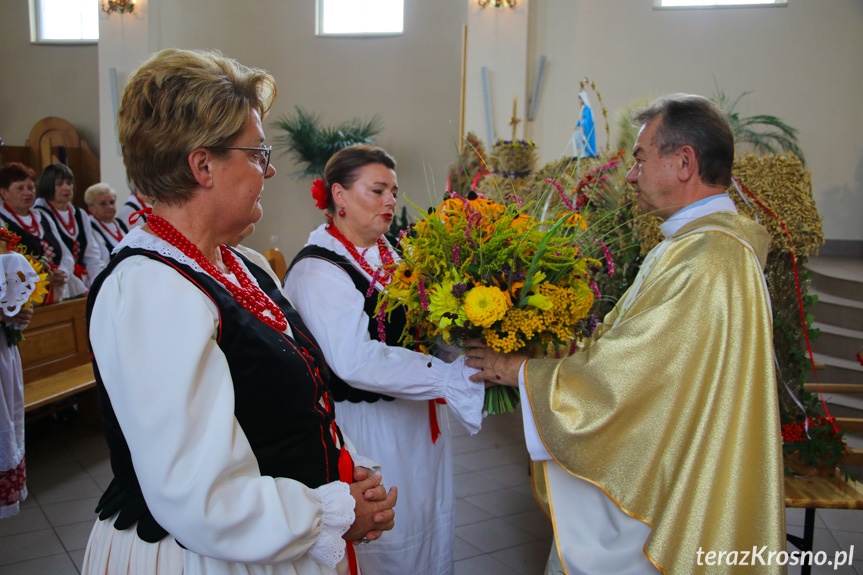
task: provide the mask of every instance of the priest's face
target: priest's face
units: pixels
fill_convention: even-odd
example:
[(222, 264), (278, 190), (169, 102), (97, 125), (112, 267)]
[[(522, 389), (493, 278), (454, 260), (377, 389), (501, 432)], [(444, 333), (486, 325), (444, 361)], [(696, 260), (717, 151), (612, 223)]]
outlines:
[(655, 215), (665, 220), (685, 206), (684, 187), (678, 177), (679, 160), (677, 151), (662, 157), (656, 142), (656, 133), (662, 120), (658, 116), (642, 127), (633, 150), (634, 164), (627, 174), (626, 180), (634, 186), (638, 205), (643, 212)]

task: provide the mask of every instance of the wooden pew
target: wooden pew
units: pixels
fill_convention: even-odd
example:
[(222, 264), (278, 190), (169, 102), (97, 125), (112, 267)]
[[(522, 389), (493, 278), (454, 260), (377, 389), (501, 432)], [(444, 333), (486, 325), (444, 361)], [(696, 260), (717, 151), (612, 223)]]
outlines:
[(65, 399), (96, 387), (88, 350), (85, 316), (86, 298), (77, 298), (50, 305), (36, 308), (31, 323), (23, 333), (25, 340), (19, 344), (23, 372), (25, 413)]

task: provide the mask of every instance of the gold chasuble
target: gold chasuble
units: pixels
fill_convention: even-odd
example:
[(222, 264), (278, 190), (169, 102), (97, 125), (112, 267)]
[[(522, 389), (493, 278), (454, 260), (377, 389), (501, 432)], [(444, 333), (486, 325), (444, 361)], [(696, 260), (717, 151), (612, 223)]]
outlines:
[[(526, 387), (540, 437), (555, 461), (571, 474), (597, 485), (625, 512), (652, 527), (643, 551), (662, 572), (683, 575), (695, 573), (784, 573), (784, 566), (751, 566), (753, 547), (764, 557), (786, 549), (780, 425), (774, 368), (770, 303), (762, 273), (770, 238), (761, 226), (735, 213), (711, 213), (684, 226), (666, 244), (664, 253), (654, 261), (636, 295), (621, 314), (617, 308), (605, 317), (606, 325), (616, 324), (588, 347), (565, 360), (531, 359), (526, 366)], [(536, 498), (560, 516), (578, 520), (578, 508), (554, 509), (554, 489), (548, 494), (543, 464), (534, 463)], [(735, 565), (707, 566), (700, 552), (732, 552)]]

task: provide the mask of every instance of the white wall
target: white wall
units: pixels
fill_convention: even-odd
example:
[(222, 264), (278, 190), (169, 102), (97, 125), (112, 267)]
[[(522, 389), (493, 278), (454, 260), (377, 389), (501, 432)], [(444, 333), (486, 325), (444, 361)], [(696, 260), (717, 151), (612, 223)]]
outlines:
[[(247, 65), (263, 68), (274, 74), (278, 84), (278, 98), (265, 124), (268, 142), (273, 143), (280, 132), (268, 125), (282, 114), (293, 112), (294, 104), (321, 115), (325, 123), (336, 123), (356, 117), (367, 119), (378, 113), (383, 119), (384, 131), (375, 141), (396, 157), (401, 195), (427, 207), (430, 193), (436, 198), (443, 194), (448, 166), (454, 159), (458, 136), (462, 40), (466, 11), (464, 0), (425, 2), (405, 1), (405, 31), (403, 36), (380, 38), (321, 38), (314, 36), (315, 14), (314, 1), (259, 0), (253, 3), (230, 0), (149, 0), (151, 11), (149, 44), (152, 50), (168, 47), (191, 48), (215, 48)], [(270, 236), (278, 236), (277, 246), (290, 258), (301, 248), (313, 227), (324, 221), (323, 213), (315, 208), (310, 191), (311, 180), (295, 180), (296, 164), (274, 151), (273, 162), (279, 173), (267, 182), (263, 198), (264, 216), (248, 245), (262, 251), (270, 246)]]
[(490, 147), (495, 141), (489, 141), (482, 78), (482, 68), (486, 67), (488, 71), (494, 139), (512, 140), (513, 134), (510, 122), (513, 115), (513, 106), (517, 99), (517, 117), (523, 121), (516, 125), (516, 139), (523, 139), (527, 104), (525, 86), (527, 70), (529, 0), (521, 0), (514, 9), (507, 8), (481, 7), (474, 1), (468, 2), (468, 33), (465, 108), (465, 132), (473, 132)]
[[(381, 113), (386, 129), (377, 141), (397, 156), (401, 188), (411, 198), (428, 203), (424, 164), (432, 166), (436, 190), (441, 191), (458, 136), (462, 30), (469, 18), (491, 15), (478, 13), (475, 0), (406, 1), (404, 36), (369, 40), (316, 38), (313, 34), (315, 3), (311, 0), (262, 0), (252, 3), (223, 0), (139, 0), (135, 14), (102, 20), (103, 42), (97, 47), (37, 46), (29, 44), (27, 3), (22, 0), (0, 0), (0, 134), (9, 145), (23, 145), (33, 123), (52, 114), (70, 120), (94, 150), (101, 150), (106, 178), (123, 194), (125, 177), (116, 161), (110, 105), (105, 77), (110, 66), (127, 75), (150, 52), (164, 47), (217, 48), (246, 64), (270, 69), (279, 83), (279, 95), (270, 120), (292, 110), (295, 103), (321, 114), (327, 123)], [(739, 108), (743, 114), (772, 114), (799, 128), (827, 238), (863, 240), (863, 107), (859, 102), (863, 87), (863, 3), (859, 0), (793, 0), (787, 7), (677, 11), (655, 11), (650, 0), (522, 0), (529, 17), (525, 75), (520, 54), (509, 56), (516, 65), (506, 73), (522, 80), (518, 113), (523, 118), (539, 55), (547, 55), (548, 63), (536, 121), (521, 125), (519, 136), (536, 139), (544, 160), (556, 156), (565, 146), (577, 118), (576, 94), (579, 80), (587, 75), (595, 81), (611, 113), (630, 102), (680, 90), (712, 95), (715, 80), (730, 97), (752, 89)], [(279, 235), (279, 245), (289, 256), (301, 246), (310, 228), (322, 219), (310, 200), (307, 182), (290, 177), (295, 168), (287, 158), (273, 155), (279, 174), (266, 185), (264, 218), (251, 246), (266, 250), (270, 235)], [(505, 133), (515, 89), (506, 87), (496, 99), (498, 129)], [(480, 94), (479, 74), (468, 74), (468, 88)], [(599, 144), (605, 145), (604, 129), (598, 117)], [(138, 25), (147, 27), (146, 40), (140, 39)], [(508, 30), (503, 30), (502, 49), (506, 49)], [(268, 140), (274, 140), (277, 131), (268, 128)], [(484, 118), (477, 133), (484, 139)]]
[[(528, 125), (527, 137), (537, 140), (544, 158), (554, 157), (566, 144), (578, 117), (577, 96), (579, 80), (588, 75), (595, 83), (611, 113), (634, 101), (653, 98), (669, 92), (691, 92), (711, 96), (715, 91), (713, 79), (731, 98), (751, 90), (738, 107), (744, 115), (773, 114), (800, 130), (799, 140), (813, 178), (813, 188), (828, 239), (863, 240), (863, 107), (859, 94), (863, 93), (863, 3), (858, 0), (793, 0), (785, 7), (681, 10), (654, 10), (652, 0), (554, 0), (531, 3), (531, 33), (529, 67), (544, 53), (549, 59), (537, 121)], [(599, 146), (606, 144), (596, 100), (593, 100)]]
[(8, 146), (24, 146), (33, 126), (41, 119), (50, 116), (62, 117), (72, 123), (94, 153), (99, 155), (99, 117), (97, 103), (97, 44), (75, 45), (36, 45), (30, 43), (29, 10), (27, 0), (0, 0), (0, 103), (0, 136)]

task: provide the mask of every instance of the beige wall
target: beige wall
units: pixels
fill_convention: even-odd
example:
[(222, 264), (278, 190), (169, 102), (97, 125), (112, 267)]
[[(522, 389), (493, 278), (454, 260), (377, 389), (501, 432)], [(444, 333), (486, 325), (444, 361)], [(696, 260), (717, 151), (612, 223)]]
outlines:
[[(554, 156), (564, 148), (578, 117), (577, 95), (579, 80), (586, 76), (595, 82), (610, 113), (634, 101), (680, 91), (712, 95), (715, 81), (730, 97), (752, 91), (738, 106), (741, 114), (773, 114), (800, 130), (799, 139), (813, 177), (815, 195), (828, 238), (863, 240), (863, 109), (860, 96), (863, 91), (863, 3), (858, 0), (790, 0), (786, 7), (682, 10), (653, 10), (651, 0), (555, 0), (531, 2), (531, 46), (528, 60), (530, 78), (541, 54), (549, 58), (537, 121), (528, 124), (527, 136), (537, 140), (545, 157)], [(604, 132), (601, 118), (597, 118), (597, 134)], [(594, 117), (599, 115), (598, 104), (594, 101)], [(597, 138), (600, 146), (605, 144), (604, 134)]]
[[(247, 65), (265, 68), (273, 73), (278, 83), (278, 96), (264, 129), (271, 144), (280, 133), (268, 124), (297, 105), (319, 114), (326, 123), (335, 123), (355, 117), (367, 119), (377, 113), (383, 117), (384, 131), (375, 141), (396, 156), (401, 194), (427, 207), (430, 193), (441, 196), (458, 137), (462, 32), (467, 13), (465, 1), (405, 2), (405, 35), (394, 37), (369, 39), (319, 38), (314, 36), (315, 10), (313, 1), (260, 0), (252, 4), (230, 0), (186, 0), (182, 2), (148, 0), (151, 10), (150, 47), (217, 48)], [(310, 180), (297, 181), (293, 175), (297, 168), (286, 156), (280, 157), (274, 150), (273, 162), (279, 171), (266, 185), (263, 201), (265, 215), (249, 245), (262, 250), (270, 247), (270, 236), (278, 235), (278, 246), (290, 257), (303, 246), (311, 228), (325, 220), (310, 198)]]
[(99, 154), (99, 136), (97, 49), (95, 44), (77, 46), (59, 45), (31, 45), (28, 2), (24, 0), (0, 0), (0, 103), (0, 135), (7, 145), (23, 146), (34, 124), (46, 116), (59, 116), (71, 122), (94, 153)]
[[(799, 128), (828, 238), (863, 240), (863, 108), (858, 101), (863, 89), (863, 4), (858, 0), (795, 0), (783, 8), (656, 11), (651, 0), (536, 0), (529, 4), (528, 72), (519, 107), (523, 116), (539, 56), (547, 55), (548, 63), (537, 119), (525, 126), (525, 137), (537, 139), (545, 159), (561, 153), (576, 121), (578, 80), (587, 75), (595, 81), (610, 112), (630, 102), (675, 90), (712, 94), (715, 80), (732, 97), (747, 89), (755, 92), (741, 102), (742, 114), (772, 114)], [(377, 39), (326, 39), (314, 37), (314, 1), (260, 0), (252, 4), (230, 0), (139, 0), (140, 19), (148, 16), (146, 43), (138, 37), (130, 47), (132, 21), (124, 34), (112, 15), (111, 46), (102, 46), (122, 76), (145, 54), (164, 47), (218, 48), (242, 62), (272, 70), (280, 86), (271, 121), (297, 104), (322, 115), (326, 122), (382, 114), (386, 131), (377, 140), (399, 160), (400, 185), (405, 195), (427, 206), (429, 189), (424, 166), (431, 166), (437, 192), (442, 190), (458, 129), (462, 29), (475, 0), (407, 1), (405, 8), (405, 36)], [(30, 46), (27, 8), (24, 0), (0, 0), (0, 135), (11, 145), (22, 145), (34, 122), (47, 115), (58, 115), (73, 121), (92, 148), (99, 150), (99, 118), (111, 104), (97, 87), (108, 59), (97, 69), (96, 47)], [(310, 200), (307, 181), (297, 181), (291, 175), (295, 168), (286, 157), (273, 156), (279, 172), (264, 193), (265, 214), (251, 247), (267, 249), (271, 235), (279, 236), (278, 245), (289, 256), (301, 246), (311, 227), (323, 219)], [(102, 141), (114, 129), (102, 125)], [(103, 143), (105, 162), (113, 144)], [(509, 114), (512, 96), (507, 96), (504, 113)], [(274, 140), (278, 133), (270, 127), (267, 139)], [(123, 182), (111, 182), (123, 195)]]

